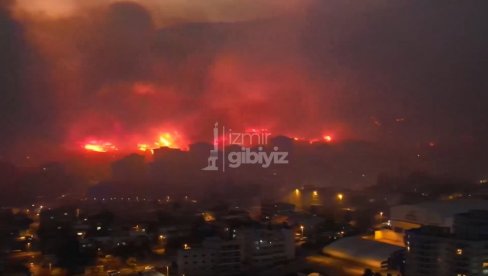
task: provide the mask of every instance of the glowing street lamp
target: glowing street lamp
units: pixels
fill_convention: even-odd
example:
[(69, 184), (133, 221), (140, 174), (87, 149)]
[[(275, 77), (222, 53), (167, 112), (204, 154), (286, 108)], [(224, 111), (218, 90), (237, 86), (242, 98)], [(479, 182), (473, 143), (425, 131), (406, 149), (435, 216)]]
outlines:
[(341, 193), (337, 194), (337, 197), (339, 201), (342, 201), (344, 197), (345, 196)]
[(300, 225), (301, 234), (302, 238), (304, 235), (304, 226), (302, 225)]

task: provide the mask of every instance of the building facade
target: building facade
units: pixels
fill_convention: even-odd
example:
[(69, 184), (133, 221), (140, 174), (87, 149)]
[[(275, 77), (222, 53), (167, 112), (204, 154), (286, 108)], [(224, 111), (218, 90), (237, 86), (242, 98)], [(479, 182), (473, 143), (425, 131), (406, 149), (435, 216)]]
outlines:
[(415, 229), (409, 230), (406, 233), (407, 254), (406, 255), (406, 275), (443, 275), (466, 276), (488, 275), (488, 211), (484, 210), (473, 210), (468, 212), (456, 215), (452, 227), (432, 226), (426, 226)]

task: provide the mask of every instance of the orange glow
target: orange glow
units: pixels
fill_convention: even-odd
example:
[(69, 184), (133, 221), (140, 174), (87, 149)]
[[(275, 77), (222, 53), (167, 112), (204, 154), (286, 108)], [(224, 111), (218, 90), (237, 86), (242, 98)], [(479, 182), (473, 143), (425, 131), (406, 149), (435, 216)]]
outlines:
[(177, 132), (164, 132), (159, 135), (158, 140), (155, 144), (158, 147), (167, 147), (171, 148), (184, 150), (187, 149), (187, 144), (185, 144), (183, 137)]
[(147, 152), (147, 151), (151, 152), (152, 155), (154, 153), (154, 149), (147, 144), (138, 144), (138, 148), (140, 151)]
[(293, 140), (295, 141), (308, 142), (309, 144), (322, 143), (329, 143), (333, 142), (334, 139), (332, 135), (328, 134), (329, 135), (324, 135), (318, 138), (311, 138), (305, 137), (293, 136)]
[(333, 136), (327, 135), (326, 135), (322, 138), (327, 142), (331, 142), (333, 140), (332, 137)]
[[(151, 131), (144, 134), (121, 135), (120, 137), (116, 136), (108, 136), (111, 138), (96, 139), (88, 138), (81, 142), (81, 146), (84, 150), (103, 153), (116, 151), (131, 152), (141, 152), (153, 154), (155, 149), (165, 147), (187, 151), (189, 150), (189, 140), (186, 139), (184, 135), (172, 128), (163, 128), (163, 130), (157, 129)], [(297, 136), (288, 136), (295, 141), (299, 143), (319, 144), (322, 143), (332, 143), (335, 141), (335, 137), (331, 134), (324, 135), (320, 136), (313, 138), (296, 135)], [(267, 133), (271, 134), (268, 129), (262, 128), (248, 128), (246, 131), (263, 135), (263, 133)], [(227, 144), (227, 136), (222, 135), (218, 137), (218, 145)], [(433, 142), (430, 146), (434, 146)]]
[(116, 146), (111, 143), (107, 142), (103, 142), (91, 141), (91, 142), (84, 145), (84, 149), (88, 151), (98, 152), (102, 152), (117, 151), (118, 149)]
[(155, 143), (157, 144), (164, 147), (171, 147), (169, 148), (175, 147), (175, 143), (174, 139), (172, 135), (168, 133), (162, 133), (159, 138), (159, 142)]
[(106, 151), (102, 146), (98, 145), (90, 144), (88, 144), (84, 146), (85, 149), (90, 151), (101, 152), (106, 152)]
[(166, 147), (170, 148), (183, 150), (187, 150), (187, 144), (185, 144), (184, 140), (181, 135), (177, 132), (162, 132), (156, 137), (155, 142), (151, 143), (138, 143), (137, 146), (138, 150), (145, 152), (151, 152), (153, 155), (155, 149), (162, 147)]

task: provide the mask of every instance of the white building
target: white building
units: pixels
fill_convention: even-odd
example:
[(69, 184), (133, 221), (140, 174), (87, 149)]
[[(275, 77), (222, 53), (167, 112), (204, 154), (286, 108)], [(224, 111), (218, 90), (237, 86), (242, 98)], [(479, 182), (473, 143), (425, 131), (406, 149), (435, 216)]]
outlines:
[(195, 246), (188, 245), (178, 251), (177, 260), (179, 274), (192, 275), (234, 275), (239, 274), (242, 270), (243, 253), (242, 240), (238, 239), (232, 240), (226, 240), (216, 237), (204, 239), (202, 244)]
[(375, 239), (379, 241), (397, 245), (404, 246), (404, 241), (405, 231), (427, 225), (434, 226), (447, 227), (452, 230), (454, 217), (457, 214), (466, 212), (470, 210), (488, 210), (488, 200), (460, 199), (462, 200), (451, 200), (427, 202), (413, 205), (400, 205), (391, 207), (390, 214), (389, 229), (383, 229), (375, 231)]
[(295, 258), (295, 251), (294, 234), (291, 229), (281, 228), (246, 228), (248, 229), (239, 230), (238, 235), (243, 239), (244, 245), (245, 262), (252, 267), (264, 267), (286, 262)]
[(452, 227), (427, 226), (407, 231), (406, 275), (419, 276), (424, 275), (469, 276), (475, 276), (488, 275), (488, 211), (484, 210), (472, 210), (472, 211), (456, 215)]
[(295, 258), (295, 247), (293, 231), (291, 229), (277, 228), (265, 228), (260, 226), (255, 227), (237, 229), (235, 239), (226, 240), (215, 237), (205, 239), (201, 244), (195, 245), (188, 245), (178, 251), (177, 261), (179, 273), (187, 275), (238, 275), (250, 270), (254, 270), (284, 263)]

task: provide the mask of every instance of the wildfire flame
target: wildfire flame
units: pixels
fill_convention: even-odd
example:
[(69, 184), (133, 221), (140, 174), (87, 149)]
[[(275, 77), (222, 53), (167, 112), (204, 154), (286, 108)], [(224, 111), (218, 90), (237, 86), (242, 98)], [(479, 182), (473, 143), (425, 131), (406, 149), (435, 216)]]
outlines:
[(138, 143), (137, 148), (141, 151), (145, 152), (149, 151), (154, 154), (154, 149), (160, 148), (161, 147), (165, 147), (184, 150), (186, 149), (186, 147), (181, 136), (180, 136), (178, 132), (162, 132), (157, 138), (156, 142), (152, 143)]
[(151, 152), (152, 155), (154, 153), (154, 149), (150, 146), (147, 144), (138, 144), (138, 148), (140, 151), (147, 152), (147, 151)]
[(91, 142), (84, 145), (84, 149), (88, 151), (98, 152), (102, 152), (117, 151), (118, 149), (116, 146), (109, 142), (103, 142), (95, 141), (91, 141)]
[[(157, 134), (148, 139), (140, 139), (140, 137), (133, 139), (128, 139), (122, 143), (120, 150), (114, 143), (103, 140), (92, 140), (82, 145), (85, 151), (104, 153), (122, 150), (132, 151), (136, 150), (153, 154), (155, 149), (163, 147), (174, 148), (172, 149), (188, 150), (188, 142), (176, 131), (166, 131), (164, 132), (156, 132)], [(299, 136), (291, 136), (296, 142), (307, 142), (311, 144), (318, 143), (331, 143), (334, 141), (334, 137), (328, 133), (318, 138), (307, 138)], [(252, 128), (247, 130), (250, 132), (256, 133), (267, 132), (267, 129), (262, 129)], [(218, 139), (218, 144), (226, 143), (226, 137), (221, 135)], [(430, 146), (434, 146), (431, 142)], [(119, 142), (122, 140), (116, 140)]]
[(155, 143), (157, 144), (155, 145), (166, 147), (171, 147), (169, 148), (175, 147), (175, 140), (173, 136), (171, 134), (167, 133), (164, 133), (159, 136), (159, 141)]
[(294, 141), (307, 142), (310, 144), (325, 142), (325, 143), (329, 143), (333, 142), (334, 139), (332, 135), (327, 135), (324, 135), (320, 138), (306, 138), (295, 136), (293, 138)]

